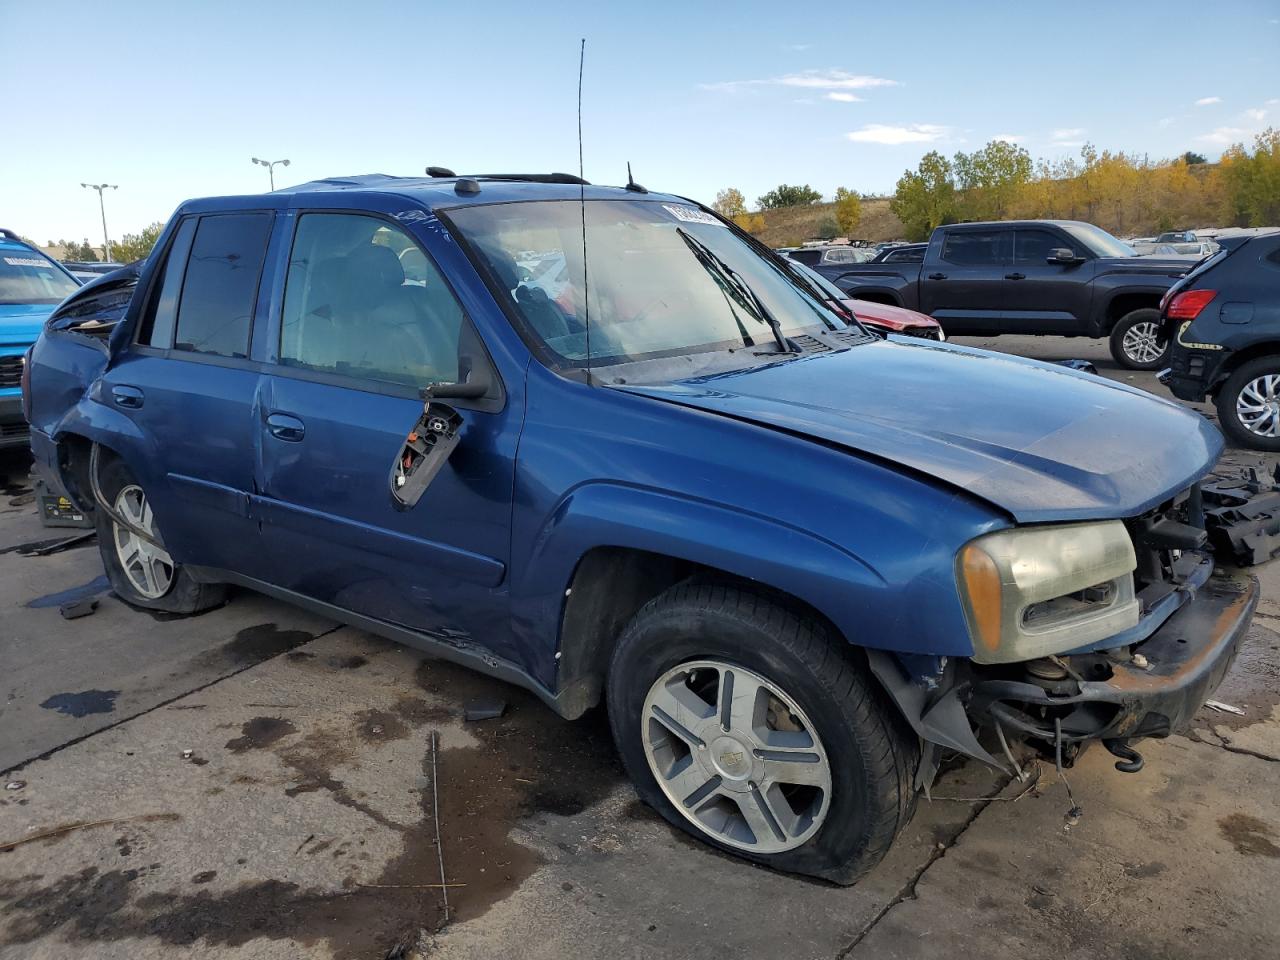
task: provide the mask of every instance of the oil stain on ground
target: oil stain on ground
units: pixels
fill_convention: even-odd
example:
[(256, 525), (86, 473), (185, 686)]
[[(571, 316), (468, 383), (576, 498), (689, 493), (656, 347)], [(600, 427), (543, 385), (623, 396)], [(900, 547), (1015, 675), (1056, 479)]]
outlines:
[(237, 667), (251, 666), (290, 651), (314, 639), (314, 635), (303, 630), (280, 630), (275, 623), (265, 623), (240, 629), (231, 640), (204, 655), (205, 659), (215, 661), (215, 665), (229, 665)]
[[(510, 838), (514, 826), (552, 814), (572, 816), (606, 797), (623, 780), (602, 714), (597, 712), (580, 721), (566, 722), (551, 715), (534, 697), (447, 664), (429, 662), (416, 673), (420, 689), (457, 705), (472, 697), (505, 697), (510, 707), (501, 719), (468, 725), (477, 745), (439, 751), (434, 764), (428, 748), (418, 766), (420, 818), (409, 824), (390, 821), (347, 789), (336, 769), (356, 759), (364, 743), (404, 737), (414, 730), (429, 743), (431, 728), (459, 714), (421, 696), (403, 695), (389, 711), (366, 710), (352, 717), (350, 730), (319, 728), (294, 738), (281, 718), (256, 718), (241, 729), (246, 750), (268, 747), (294, 775), (287, 795), (321, 791), (401, 836), (401, 852), (375, 876), (362, 875), (355, 860), (335, 888), (311, 888), (277, 878), (245, 882), (229, 890), (186, 884), (176, 890), (142, 892), (136, 872), (90, 868), (47, 881), (36, 875), (0, 882), (0, 913), (8, 917), (0, 931), (0, 945), (31, 943), (52, 936), (81, 944), (150, 937), (170, 946), (240, 946), (258, 938), (292, 941), (306, 948), (322, 943), (340, 960), (395, 955), (444, 923), (441, 891), (422, 887), (440, 881), (435, 822), (438, 813), (447, 881), (466, 885), (449, 889), (450, 921), (473, 920), (517, 888), (542, 862), (539, 854)], [(440, 805), (433, 810), (433, 785)]]
[(1219, 820), (1219, 829), (1223, 837), (1231, 843), (1237, 853), (1248, 856), (1263, 856), (1280, 859), (1280, 846), (1273, 842), (1276, 837), (1274, 830), (1266, 822), (1246, 814), (1236, 813)]
[(224, 747), (233, 753), (241, 753), (251, 750), (268, 748), (287, 736), (297, 732), (297, 728), (287, 719), (276, 717), (255, 717), (241, 725), (241, 736), (227, 742)]
[(42, 708), (54, 710), (67, 716), (78, 718), (93, 714), (109, 713), (115, 710), (115, 701), (121, 692), (117, 690), (103, 690), (93, 689), (74, 693), (62, 693), (51, 696), (40, 704)]

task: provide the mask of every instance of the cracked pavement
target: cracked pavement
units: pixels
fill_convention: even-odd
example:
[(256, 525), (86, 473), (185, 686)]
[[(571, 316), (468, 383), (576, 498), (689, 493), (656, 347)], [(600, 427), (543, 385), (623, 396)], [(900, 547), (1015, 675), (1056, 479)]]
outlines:
[[(1137, 775), (1118, 774), (1104, 750), (1090, 750), (1067, 776), (1083, 817), (1069, 823), (1066, 785), (1045, 765), (1032, 787), (970, 763), (949, 768), (885, 862), (854, 888), (837, 888), (753, 867), (698, 845), (640, 805), (617, 767), (602, 716), (565, 724), (526, 694), (247, 592), (203, 617), (175, 620), (138, 613), (101, 591), (94, 615), (69, 622), (35, 600), (93, 584), (102, 571), (93, 545), (35, 558), (3, 548), (54, 536), (10, 493), (0, 499), (0, 779), (23, 785), (0, 793), (0, 958), (296, 957), (593, 958), (728, 956), (798, 958), (1021, 957), (1050, 950), (1058, 958), (1256, 956), (1273, 954), (1280, 918), (1272, 906), (1280, 865), (1280, 563), (1257, 568), (1264, 596), (1246, 647), (1215, 699), (1245, 709), (1244, 717), (1203, 709), (1186, 735), (1140, 745), (1147, 767)], [(1106, 374), (1153, 389), (1150, 375), (1115, 371), (1101, 343), (1009, 337), (983, 344), (1046, 359), (1087, 356)], [(509, 707), (500, 720), (463, 723), (462, 704), (479, 696), (501, 697)], [(1259, 463), (1262, 458), (1231, 451), (1231, 463)]]

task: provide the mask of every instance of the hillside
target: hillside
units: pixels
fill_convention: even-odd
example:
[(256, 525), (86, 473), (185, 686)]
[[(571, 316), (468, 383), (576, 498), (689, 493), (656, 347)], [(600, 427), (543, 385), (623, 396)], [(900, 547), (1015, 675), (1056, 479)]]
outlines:
[[(822, 203), (809, 206), (793, 207), (763, 211), (766, 227), (758, 235), (763, 242), (773, 247), (798, 245), (806, 240), (819, 237), (820, 225), (827, 219), (834, 219), (834, 203)], [(861, 207), (861, 221), (852, 238), (873, 241), (901, 239), (903, 235), (903, 226), (890, 210), (888, 198), (863, 199)]]

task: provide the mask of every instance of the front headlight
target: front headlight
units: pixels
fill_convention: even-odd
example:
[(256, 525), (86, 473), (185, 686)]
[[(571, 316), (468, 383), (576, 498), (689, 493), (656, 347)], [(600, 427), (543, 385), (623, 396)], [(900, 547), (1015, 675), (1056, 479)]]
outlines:
[(962, 548), (957, 557), (957, 576), (975, 652), (972, 659), (980, 663), (1017, 662), (1066, 651), (1100, 641), (1138, 624), (1140, 607), (1134, 592), (1133, 572), (1137, 564), (1132, 542), (1120, 520), (1003, 530), (977, 538)]

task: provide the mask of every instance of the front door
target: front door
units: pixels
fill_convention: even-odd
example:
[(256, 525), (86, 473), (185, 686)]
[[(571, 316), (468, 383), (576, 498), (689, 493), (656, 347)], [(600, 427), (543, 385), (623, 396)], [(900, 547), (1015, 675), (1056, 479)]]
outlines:
[(944, 236), (939, 259), (927, 260), (922, 267), (920, 283), (921, 310), (938, 320), (948, 333), (994, 333), (999, 331), (1004, 301), (1005, 275), (1009, 273), (1012, 231), (1005, 229), (948, 227)]
[(1081, 263), (1064, 264), (1047, 262), (1052, 250), (1066, 248), (1081, 254), (1080, 244), (1071, 240), (1066, 234), (1043, 227), (1020, 228), (1015, 231), (1013, 260), (1004, 294), (1004, 332), (1026, 334), (1054, 334), (1059, 335), (1085, 333), (1088, 321), (1094, 264), (1091, 259)]
[(100, 399), (134, 421), (143, 455), (130, 464), (147, 493), (169, 551), (185, 563), (229, 569), (255, 577), (267, 568), (249, 509), (256, 464), (258, 370), (250, 358), (251, 331), (258, 304), (259, 284), (274, 215), (263, 211), (187, 217), (175, 230), (143, 311), (136, 338), (102, 377)]
[[(290, 590), (366, 616), (412, 628), (460, 646), (481, 645), (510, 660), (521, 659), (511, 647), (507, 587), (514, 462), (522, 415), (516, 404), (505, 402), (502, 387), (462, 308), (424, 248), (397, 224), (374, 216), (346, 212), (311, 212), (298, 215), (285, 279), (276, 360), (264, 386), (260, 428), (263, 491), (255, 506), (275, 563), (271, 581)], [(493, 383), (488, 396), (475, 401), (450, 401), (464, 419), (459, 446), (414, 507), (399, 509), (390, 492), (393, 463), (424, 405), (418, 393), (427, 383), (465, 380), (466, 368), (488, 371)]]

